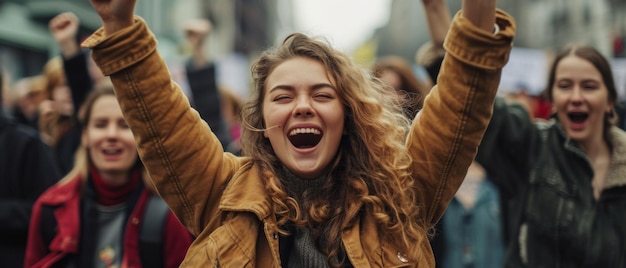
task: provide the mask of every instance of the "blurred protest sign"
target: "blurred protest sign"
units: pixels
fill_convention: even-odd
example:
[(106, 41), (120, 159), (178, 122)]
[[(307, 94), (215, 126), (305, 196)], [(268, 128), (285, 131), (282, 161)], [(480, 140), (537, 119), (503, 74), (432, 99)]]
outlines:
[(611, 64), (613, 71), (616, 89), (617, 89), (618, 95), (620, 99), (626, 99), (626, 58), (616, 58), (612, 59)]
[(508, 63), (502, 70), (502, 75), (498, 93), (501, 95), (506, 95), (510, 93), (522, 93), (523, 90), (527, 95), (535, 96), (540, 95), (543, 91), (545, 87), (547, 78), (548, 58), (546, 51), (538, 49), (520, 48), (516, 47), (512, 49)]

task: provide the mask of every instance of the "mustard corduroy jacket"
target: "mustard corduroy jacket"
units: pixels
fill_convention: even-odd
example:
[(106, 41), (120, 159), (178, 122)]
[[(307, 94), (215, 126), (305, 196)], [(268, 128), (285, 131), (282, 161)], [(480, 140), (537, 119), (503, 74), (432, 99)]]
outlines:
[[(134, 25), (105, 38), (101, 29), (84, 41), (83, 46), (92, 48), (94, 59), (105, 75), (110, 75), (125, 118), (135, 136), (141, 158), (148, 170), (160, 194), (180, 220), (197, 238), (188, 251), (183, 267), (281, 267), (276, 220), (272, 213), (272, 202), (265, 190), (260, 170), (247, 158), (224, 153), (220, 143), (209, 127), (190, 106), (188, 100), (171, 78), (165, 63), (157, 51), (157, 42), (141, 18), (137, 17)], [(421, 221), (433, 225), (439, 220), (463, 179), (489, 122), (502, 68), (507, 62), (516, 25), (509, 15), (498, 11), (497, 20), (500, 30), (496, 35), (477, 28), (459, 14), (455, 17), (444, 45), (447, 51), (437, 85), (427, 97), (423, 109), (416, 118), (407, 139), (407, 145), (415, 161), (412, 166), (416, 181), (415, 188), (422, 210)], [(419, 245), (423, 253), (415, 259), (407, 259), (394, 246), (382, 244), (373, 218), (364, 215), (353, 227), (341, 234), (348, 259), (354, 267), (434, 267), (434, 259), (426, 234)]]

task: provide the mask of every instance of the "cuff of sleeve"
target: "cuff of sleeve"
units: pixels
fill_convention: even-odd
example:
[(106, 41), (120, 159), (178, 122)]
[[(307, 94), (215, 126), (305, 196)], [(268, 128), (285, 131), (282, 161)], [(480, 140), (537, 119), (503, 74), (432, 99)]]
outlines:
[(501, 10), (497, 10), (496, 15), (497, 33), (493, 33), (479, 28), (462, 16), (460, 10), (455, 16), (448, 34), (444, 42), (444, 46), (448, 54), (453, 56), (459, 60), (473, 66), (490, 70), (497, 70), (503, 67), (507, 62), (510, 49), (511, 50), (516, 27), (514, 19), (509, 15)]
[(100, 28), (80, 44), (82, 47), (92, 49), (93, 53), (92, 57), (103, 73), (107, 76), (127, 68), (149, 56), (152, 53), (156, 51), (157, 45), (157, 40), (147, 26), (146, 22), (140, 16), (135, 16), (135, 23), (132, 25), (109, 36), (104, 36), (104, 29)]

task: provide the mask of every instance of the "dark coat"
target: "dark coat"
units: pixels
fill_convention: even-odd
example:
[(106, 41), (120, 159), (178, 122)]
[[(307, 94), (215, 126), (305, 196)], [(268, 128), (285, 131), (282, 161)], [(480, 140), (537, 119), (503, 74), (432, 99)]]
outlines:
[(591, 182), (594, 175), (589, 159), (576, 143), (568, 138), (556, 119), (546, 122), (532, 122), (527, 113), (520, 105), (506, 105), (502, 99), (498, 99), (494, 107), (494, 115), (479, 149), (477, 159), (487, 170), (508, 200), (508, 236), (510, 240), (507, 257), (507, 267), (626, 267), (626, 198), (626, 133), (614, 126), (610, 129), (608, 135), (611, 148), (611, 161), (605, 184), (599, 199), (594, 198)]
[(221, 97), (219, 94), (216, 73), (216, 66), (212, 63), (200, 68), (193, 67), (190, 62), (186, 67), (186, 73), (190, 89), (193, 96), (192, 107), (197, 110), (201, 118), (206, 121), (221, 143), (223, 148), (227, 148), (231, 141), (225, 120), (221, 112)]
[(54, 161), (51, 149), (41, 141), (38, 134), (35, 130), (17, 123), (0, 113), (0, 179), (1, 183), (0, 190), (0, 262), (3, 267), (21, 267), (23, 263), (28, 229), (32, 206), (41, 193), (60, 179), (61, 175)]

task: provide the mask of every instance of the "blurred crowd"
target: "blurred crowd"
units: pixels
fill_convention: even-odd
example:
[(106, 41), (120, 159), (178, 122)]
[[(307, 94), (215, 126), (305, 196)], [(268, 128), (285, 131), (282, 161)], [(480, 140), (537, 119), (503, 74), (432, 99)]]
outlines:
[[(522, 91), (496, 99), (493, 118), (463, 183), (438, 224), (431, 229), (431, 244), (439, 267), (532, 267), (619, 267), (624, 267), (624, 236), (626, 188), (625, 155), (626, 136), (623, 132), (626, 113), (619, 101), (608, 61), (591, 47), (573, 46), (555, 57), (548, 75), (548, 86), (541, 95), (531, 95)], [(94, 62), (89, 51), (80, 47), (78, 32), (80, 21), (73, 13), (65, 12), (49, 21), (49, 29), (61, 52), (49, 60), (38, 75), (3, 84), (0, 124), (0, 249), (0, 267), (38, 267), (47, 261), (65, 267), (110, 267), (116, 258), (129, 258), (130, 267), (178, 267), (195, 237), (180, 223), (160, 197), (138, 155), (138, 147), (117, 103), (111, 81)], [(189, 50), (184, 72), (188, 101), (217, 137), (225, 151), (243, 156), (240, 143), (241, 130), (247, 127), (240, 117), (245, 100), (219, 83), (216, 73), (219, 67), (206, 52), (205, 43), (213, 28), (208, 19), (188, 20), (183, 30)], [(369, 67), (372, 74), (386, 84), (387, 95), (402, 108), (408, 120), (419, 120), (424, 101), (437, 81), (441, 63), (447, 54), (443, 43), (452, 19), (444, 1), (423, 0), (431, 41), (418, 48), (413, 62), (392, 54), (379, 58)], [(428, 76), (417, 75), (416, 67), (426, 71)]]

